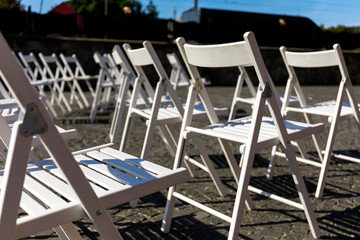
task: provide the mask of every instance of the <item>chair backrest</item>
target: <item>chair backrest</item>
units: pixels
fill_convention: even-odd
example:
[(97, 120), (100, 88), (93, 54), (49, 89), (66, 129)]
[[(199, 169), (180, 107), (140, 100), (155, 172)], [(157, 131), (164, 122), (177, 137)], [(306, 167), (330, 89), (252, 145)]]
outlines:
[[(123, 47), (127, 55), (135, 70), (137, 75), (134, 88), (139, 90), (134, 91), (133, 96), (134, 100), (132, 99), (131, 103), (131, 107), (136, 107), (136, 102), (142, 84), (147, 82), (149, 85), (149, 87), (143, 86), (149, 95), (150, 98), (153, 98), (153, 105), (159, 106), (164, 90), (169, 95), (171, 100), (181, 115), (183, 114), (183, 108), (179, 98), (176, 93), (163, 66), (160, 61), (152, 45), (149, 41), (144, 41), (143, 44), (144, 47), (136, 49), (131, 49), (130, 44), (124, 44)], [(154, 67), (159, 78), (156, 88), (155, 93), (152, 97), (149, 93), (150, 89), (147, 89), (150, 87), (150, 83), (143, 69), (144, 66), (152, 66)]]
[(177, 39), (177, 44), (188, 69), (195, 89), (197, 90), (201, 100), (207, 112), (209, 119), (212, 124), (216, 124), (220, 121), (213, 110), (213, 107), (202, 80), (197, 67), (210, 68), (236, 67), (240, 70), (244, 67), (254, 67), (259, 83), (259, 89), (260, 89), (272, 96), (266, 99), (270, 104), (270, 110), (273, 116), (273, 111), (279, 108), (278, 102), (279, 102), (277, 93), (263, 60), (254, 35), (253, 33), (249, 32), (244, 35), (245, 41), (224, 44), (210, 45), (195, 45), (186, 43), (184, 39), (182, 38)]
[(307, 52), (296, 52), (288, 51), (285, 47), (281, 47), (280, 50), (283, 59), (289, 75), (286, 88), (285, 93), (284, 99), (282, 107), (282, 112), (284, 115), (285, 110), (289, 103), (289, 100), (292, 89), (294, 88), (296, 94), (299, 99), (300, 106), (304, 108), (307, 104), (305, 97), (300, 85), (299, 80), (296, 73), (295, 68), (317, 68), (334, 67), (338, 67), (341, 76), (341, 80), (339, 83), (339, 88), (337, 97), (336, 101), (342, 104), (343, 98), (343, 91), (345, 88), (347, 95), (348, 99), (356, 115), (360, 115), (358, 113), (357, 102), (353, 90), (349, 74), (344, 58), (341, 48), (339, 44), (334, 44), (332, 50), (317, 51)]

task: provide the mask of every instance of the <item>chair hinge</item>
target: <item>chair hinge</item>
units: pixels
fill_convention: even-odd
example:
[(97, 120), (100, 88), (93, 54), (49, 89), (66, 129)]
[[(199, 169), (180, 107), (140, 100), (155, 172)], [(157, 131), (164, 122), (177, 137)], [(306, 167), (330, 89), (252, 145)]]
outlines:
[(144, 83), (145, 82), (145, 78), (141, 75), (139, 75), (138, 80), (139, 83)]
[(40, 134), (44, 133), (48, 130), (48, 126), (46, 122), (37, 107), (35, 103), (29, 103), (26, 107), (26, 109), (25, 114), (19, 116), (21, 117), (18, 118), (23, 119), (23, 123), (21, 125), (20, 130), (20, 134), (25, 137), (32, 136), (36, 134)]
[(200, 91), (202, 90), (202, 86), (201, 79), (200, 78), (196, 78), (193, 84), (195, 90), (199, 92)]
[(345, 86), (348, 86), (350, 83), (350, 79), (346, 77), (344, 78), (342, 78), (343, 83), (344, 81)]
[(168, 79), (162, 78), (160, 80), (161, 85), (165, 87), (167, 87), (167, 81), (166, 80)]
[(134, 80), (135, 78), (135, 76), (131, 73), (125, 73), (127, 79)]
[(259, 89), (261, 92), (262, 90), (262, 98), (270, 98), (272, 97), (272, 93), (270, 85), (267, 81), (265, 84), (264, 90), (260, 84)]

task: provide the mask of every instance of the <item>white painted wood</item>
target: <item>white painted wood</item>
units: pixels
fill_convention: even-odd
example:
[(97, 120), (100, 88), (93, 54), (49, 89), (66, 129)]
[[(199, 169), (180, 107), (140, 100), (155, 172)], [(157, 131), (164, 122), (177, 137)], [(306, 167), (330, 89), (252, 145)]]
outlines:
[(325, 50), (327, 51), (307, 52), (288, 52), (290, 51), (285, 52), (285, 54), (286, 60), (288, 64), (294, 67), (300, 67), (304, 68), (311, 67), (309, 68), (320, 67), (326, 67), (339, 65), (334, 57), (336, 53), (332, 50)]
[[(66, 76), (60, 64), (55, 55), (45, 56), (40, 51), (39, 56), (39, 57), (43, 65), (43, 73), (46, 78), (50, 79), (56, 87), (56, 91), (54, 91), (54, 93), (51, 97), (51, 102), (53, 103), (56, 96), (54, 95), (58, 94), (58, 97), (68, 111), (71, 112), (72, 110), (68, 99), (65, 97), (64, 92), (65, 83), (68, 85), (71, 90), (73, 90), (72, 84), (70, 82), (71, 79), (66, 77)], [(54, 65), (55, 63), (55, 68), (54, 70), (48, 65)], [(82, 107), (82, 105), (79, 106)]]
[[(47, 107), (53, 116), (56, 117), (57, 115), (45, 91), (47, 86), (50, 90), (50, 96), (52, 96), (59, 88), (58, 84), (54, 84), (52, 80), (47, 78), (43, 72), (42, 68), (33, 53), (26, 55), (19, 51), (18, 55), (20, 60), (23, 65), (23, 69), (26, 75), (33, 86), (37, 88), (41, 96), (45, 96), (44, 101)], [(56, 102), (61, 111), (65, 113), (65, 109), (62, 105), (60, 99), (56, 98)]]
[[(181, 102), (171, 83), (169, 78), (161, 62), (152, 45), (149, 41), (145, 41), (142, 48), (132, 49), (129, 44), (124, 44), (123, 48), (134, 68), (137, 75), (134, 86), (127, 116), (125, 121), (125, 125), (119, 150), (124, 151), (126, 148), (126, 144), (130, 135), (130, 124), (133, 118), (138, 117), (143, 117), (148, 126), (146, 132), (140, 157), (144, 159), (148, 158), (151, 148), (152, 140), (156, 129), (159, 129), (159, 133), (171, 155), (175, 155), (177, 144), (173, 132), (169, 130), (172, 123), (181, 123), (184, 112), (184, 106)], [(156, 71), (159, 79), (153, 94), (147, 92), (152, 104), (146, 108), (140, 108), (136, 105), (141, 89), (147, 90), (146, 86), (143, 87), (143, 83), (148, 83), (149, 81), (143, 69), (144, 66), (152, 66)], [(205, 162), (206, 159), (203, 159), (204, 166), (208, 165), (212, 170), (208, 171), (214, 180), (220, 195), (224, 195), (223, 187), (221, 182), (214, 179), (218, 179), (212, 166), (210, 167), (211, 161)], [(194, 113), (194, 119), (206, 118), (206, 112), (204, 107), (197, 104)], [(217, 114), (228, 112), (223, 109), (216, 109)], [(170, 100), (163, 101), (164, 93)]]
[[(177, 43), (180, 52), (193, 80), (201, 78), (197, 67), (254, 67), (259, 81), (259, 89), (257, 93), (251, 117), (224, 122), (220, 122), (213, 110), (211, 102), (204, 86), (200, 84), (201, 88), (190, 87), (188, 95), (184, 118), (181, 128), (174, 168), (181, 166), (185, 152), (185, 141), (190, 138), (196, 138), (202, 135), (215, 137), (221, 139), (220, 143), (225, 156), (229, 156), (234, 153), (227, 146), (227, 141), (232, 141), (240, 144), (242, 154), (241, 167), (236, 172), (242, 171), (234, 178), (238, 180), (237, 193), (231, 218), (206, 207), (179, 192), (180, 185), (170, 188), (168, 195), (168, 199), (162, 226), (162, 231), (169, 231), (171, 219), (174, 209), (174, 196), (230, 222), (230, 227), (228, 239), (238, 239), (239, 230), (246, 200), (249, 199), (248, 189), (265, 195), (281, 202), (304, 210), (312, 235), (316, 238), (320, 237), (320, 230), (313, 211), (306, 188), (297, 163), (291, 141), (316, 133), (324, 129), (323, 123), (316, 125), (303, 123), (284, 121), (280, 111), (278, 95), (263, 61), (253, 33), (249, 32), (244, 34), (244, 41), (235, 43), (212, 45), (195, 45), (186, 43), (183, 38), (178, 38)], [(300, 199), (300, 204), (288, 200), (249, 186), (251, 171), (256, 151), (278, 144), (285, 151), (293, 177)], [(197, 94), (199, 96), (206, 110), (211, 125), (202, 127), (192, 127), (192, 110)], [(269, 110), (272, 117), (264, 117), (265, 105)], [(200, 154), (208, 154), (201, 151)]]
[[(186, 44), (183, 46), (185, 51), (187, 52), (187, 62), (192, 65), (195, 65), (201, 67), (220, 67), (239, 66), (248, 65), (252, 64), (250, 56), (246, 52), (247, 45), (243, 42), (237, 42), (233, 43), (229, 43), (217, 45), (209, 45), (197, 46), (190, 44)], [(227, 57), (232, 54), (231, 58)], [(198, 53), (201, 52), (201, 54)]]
[[(173, 86), (175, 91), (176, 89), (177, 91), (178, 87), (187, 87), (191, 84), (191, 80), (188, 74), (181, 63), (176, 53), (167, 53), (166, 56), (168, 60), (172, 67), (172, 69), (170, 75), (170, 82)], [(204, 78), (201, 79), (204, 85), (210, 85), (211, 83), (212, 82), (208, 81)]]
[[(22, 238), (53, 227), (61, 239), (81, 239), (70, 222), (87, 216), (92, 220), (102, 239), (122, 239), (107, 213), (107, 209), (182, 182), (188, 178), (188, 171), (184, 168), (163, 171), (163, 167), (156, 167), (153, 163), (149, 164), (132, 156), (113, 152), (113, 155), (126, 156), (139, 164), (156, 170), (158, 174), (148, 171), (122, 159), (117, 159), (98, 151), (111, 145), (107, 144), (89, 149), (90, 153), (86, 156), (87, 151), (83, 150), (77, 152), (73, 155), (65, 143), (47, 111), (35, 92), (31, 90), (30, 82), (12, 54), (4, 38), (0, 34), (0, 69), (11, 92), (18, 101), (19, 106), (25, 113), (25, 122), (15, 122), (9, 146), (9, 151), (1, 179), (0, 202), (0, 230), (4, 239)], [(28, 164), (29, 155), (31, 148), (33, 136), (37, 128), (41, 129), (46, 122), (47, 130), (37, 135), (52, 157), (51, 159), (37, 161), (32, 164)], [(38, 122), (39, 126), (35, 123), (33, 132), (27, 137), (21, 135), (30, 132), (28, 119), (29, 113), (39, 118)], [(120, 171), (126, 176), (130, 176), (135, 180), (128, 184), (121, 179)], [(108, 170), (105, 174), (90, 167), (92, 165), (102, 166)], [(23, 206), (23, 210), (28, 209), (28, 215), (18, 218), (18, 210)], [(35, 204), (34, 209), (29, 210), (30, 204)], [(35, 105), (33, 109), (28, 108), (30, 103)], [(135, 175), (144, 178), (138, 180)], [(88, 157), (90, 155), (96, 157), (96, 159)], [(40, 206), (44, 206), (44, 210), (40, 210)], [(23, 194), (23, 190), (27, 192)]]
[[(324, 189), (328, 169), (336, 136), (336, 132), (339, 122), (354, 117), (358, 124), (360, 124), (360, 117), (359, 108), (354, 91), (352, 87), (351, 81), (343, 55), (339, 44), (335, 44), (332, 50), (305, 52), (296, 52), (288, 51), (285, 47), (281, 47), (280, 50), (289, 75), (289, 78), (287, 83), (284, 103), (281, 110), (282, 114), (286, 114), (292, 112), (302, 113), (307, 123), (315, 123), (311, 116), (323, 116), (327, 117), (330, 124), (330, 128), (324, 150), (321, 146), (318, 137), (313, 134), (313, 140), (319, 157), (319, 161), (314, 163), (310, 159), (301, 160), (306, 163), (310, 163), (314, 166), (321, 166), (315, 197), (321, 197)], [(340, 73), (339, 86), (336, 99), (334, 99), (318, 103), (306, 103), (304, 94), (301, 88), (295, 69), (296, 67), (305, 68), (329, 68), (334, 66), (338, 68)], [(293, 89), (299, 99), (300, 107), (288, 106), (288, 97)], [(272, 162), (268, 170), (268, 176), (271, 176), (276, 163)], [(348, 102), (345, 102), (346, 95)]]
[(65, 56), (64, 54), (60, 53), (60, 59), (62, 60), (64, 67), (65, 72), (68, 74), (73, 78), (79, 81), (85, 81), (88, 90), (94, 98), (95, 92), (90, 81), (91, 80), (95, 80), (99, 76), (95, 75), (91, 76), (91, 75), (86, 74), (81, 64), (76, 55), (77, 54), (73, 54), (70, 56)]
[(90, 119), (92, 122), (100, 105), (102, 107), (107, 105), (108, 97), (111, 90), (114, 90), (116, 96), (119, 91), (120, 86), (122, 82), (122, 77), (118, 68), (114, 64), (112, 60), (110, 55), (106, 54), (102, 55), (98, 52), (95, 52), (93, 58), (94, 56), (94, 61), (98, 64), (100, 68), (97, 81), (95, 90), (95, 94), (92, 105), (90, 116)]

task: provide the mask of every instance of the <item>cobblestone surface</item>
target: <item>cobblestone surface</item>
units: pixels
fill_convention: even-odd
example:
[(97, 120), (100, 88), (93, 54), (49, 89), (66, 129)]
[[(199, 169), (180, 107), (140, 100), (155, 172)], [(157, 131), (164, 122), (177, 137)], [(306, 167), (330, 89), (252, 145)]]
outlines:
[[(177, 201), (175, 212), (170, 232), (164, 235), (160, 230), (166, 199), (166, 190), (142, 198), (137, 208), (132, 208), (127, 204), (109, 210), (115, 224), (125, 239), (226, 239), (229, 227), (228, 223), (183, 202)], [(331, 163), (323, 197), (319, 200), (314, 197), (318, 176), (319, 169), (308, 165), (300, 164), (301, 168), (321, 230), (324, 239), (360, 239), (360, 183), (360, 164), (334, 159)], [(312, 239), (305, 215), (302, 211), (275, 201), (256, 195), (251, 194), (256, 210), (244, 212), (239, 239)], [(181, 190), (190, 196), (207, 205), (230, 215), (232, 211), (233, 202), (236, 193), (235, 183), (216, 141), (206, 139), (206, 145), (217, 170), (228, 192), (227, 197), (220, 197), (207, 174), (200, 170), (197, 171), (197, 176), (181, 186)], [(265, 149), (256, 155), (251, 178), (251, 184), (292, 200), (299, 201), (289, 170), (287, 162), (283, 160), (279, 160), (273, 180), (266, 180), (265, 175), (268, 163), (270, 149)], [(74, 114), (61, 118), (57, 122), (67, 128), (76, 128), (79, 132), (79, 138), (69, 141), (69, 146), (74, 150), (97, 145), (106, 142), (110, 124), (106, 119), (112, 119), (105, 113), (96, 124), (84, 123), (70, 120), (75, 118)], [(354, 120), (350, 120), (340, 124), (337, 142), (335, 146), (336, 151), (345, 152), (360, 157), (359, 133)], [(160, 137), (156, 134), (149, 159), (164, 166), (171, 167), (174, 160), (163, 147)], [(145, 130), (145, 122), (138, 120), (133, 126), (131, 137), (126, 151), (135, 155), (139, 155)], [(216, 106), (229, 106), (234, 88), (224, 87), (210, 88), (208, 90)], [(327, 96), (336, 96), (337, 87), (305, 87), (304, 92), (313, 97), (314, 101), (325, 100)], [(84, 239), (101, 239), (99, 235), (89, 219), (85, 218), (75, 223)], [(57, 239), (56, 234), (50, 231), (47, 231), (25, 239)], [(197, 150), (189, 143), (186, 151), (198, 158)], [(305, 141), (307, 151), (312, 154), (314, 149), (309, 138)], [(240, 107), (237, 116), (245, 115), (251, 109)], [(233, 147), (239, 160), (238, 146), (234, 144)], [(326, 140), (326, 134), (321, 134), (321, 140)], [(85, 112), (77, 112), (78, 116), (82, 114), (85, 116)], [(356, 92), (360, 93), (360, 87), (356, 87)]]

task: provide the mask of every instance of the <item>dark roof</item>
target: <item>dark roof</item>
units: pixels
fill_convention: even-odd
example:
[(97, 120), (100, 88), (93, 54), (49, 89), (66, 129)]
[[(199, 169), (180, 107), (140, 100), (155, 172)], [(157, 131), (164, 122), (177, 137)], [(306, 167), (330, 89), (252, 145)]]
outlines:
[(317, 27), (317, 25), (310, 19), (306, 17), (298, 16), (281, 15), (273, 14), (269, 14), (250, 12), (237, 11), (221, 10), (213, 9), (200, 8), (196, 9), (191, 9), (187, 11), (183, 12), (181, 22), (196, 22), (200, 24), (209, 21), (209, 19), (215, 20), (223, 23), (226, 22), (233, 22), (241, 23), (239, 22), (247, 23), (270, 24), (274, 23), (278, 24), (279, 19), (283, 19), (287, 21), (291, 21), (292, 23)]

